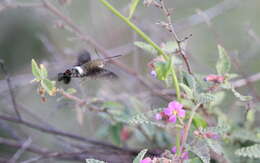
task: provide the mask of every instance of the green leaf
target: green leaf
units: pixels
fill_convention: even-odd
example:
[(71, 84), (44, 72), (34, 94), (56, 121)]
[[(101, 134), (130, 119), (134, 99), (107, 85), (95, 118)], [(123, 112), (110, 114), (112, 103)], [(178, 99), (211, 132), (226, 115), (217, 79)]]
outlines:
[(190, 74), (186, 72), (183, 71), (182, 74), (183, 72), (183, 83), (189, 87), (189, 88), (193, 90), (193, 92), (197, 90), (197, 82), (195, 78)]
[(162, 49), (165, 53), (169, 54), (177, 51), (175, 50), (178, 50), (178, 44), (176, 42), (170, 41), (168, 43), (167, 41), (164, 45), (163, 43)]
[(173, 67), (173, 59), (171, 58), (165, 62), (161, 62), (155, 63), (155, 69), (157, 76), (158, 79), (161, 80), (166, 80), (169, 75), (171, 74), (171, 70)]
[(122, 123), (118, 123), (109, 127), (111, 128), (109, 129), (111, 134), (111, 138), (114, 144), (119, 145), (121, 145), (121, 141), (120, 134), (123, 127)]
[(226, 74), (226, 78), (229, 80), (239, 77), (239, 74), (233, 73), (228, 73), (230, 74)]
[(250, 109), (247, 113), (246, 117), (247, 121), (253, 123), (255, 120), (256, 111), (254, 109)]
[(148, 150), (149, 149), (144, 149), (140, 152), (139, 153), (133, 161), (133, 163), (140, 163), (141, 161), (141, 159), (142, 161), (145, 155)]
[(112, 108), (110, 109), (118, 108), (122, 108), (123, 107), (122, 104), (121, 104), (117, 102), (112, 101), (108, 101), (104, 103), (103, 102), (102, 108)]
[(184, 160), (184, 163), (203, 163), (200, 159), (199, 157), (196, 157), (188, 160)]
[(224, 150), (220, 144), (218, 144), (220, 143), (216, 141), (211, 139), (206, 139), (206, 141), (208, 145), (210, 148), (211, 149), (215, 152), (220, 155), (224, 154)]
[(193, 145), (192, 144), (191, 151), (201, 159), (203, 163), (210, 163), (210, 151), (205, 141), (199, 140)]
[(50, 96), (53, 96), (55, 93), (55, 82), (53, 82), (47, 79), (42, 79), (41, 81), (41, 85), (47, 92)]
[(239, 128), (241, 129), (238, 129), (234, 131), (233, 131), (232, 135), (231, 135), (233, 139), (237, 139), (241, 141), (250, 141), (258, 143), (260, 143), (260, 140), (255, 133), (254, 133), (249, 130), (243, 129)]
[(32, 73), (37, 80), (40, 80), (41, 78), (41, 71), (36, 62), (33, 58), (31, 62), (32, 69)]
[(226, 93), (223, 91), (219, 91), (221, 92), (216, 92), (214, 95), (214, 100), (211, 104), (212, 106), (216, 106), (221, 104), (225, 98), (226, 97)]
[(230, 126), (226, 125), (222, 124), (224, 125), (220, 124), (222, 125), (219, 125), (215, 127), (208, 127), (204, 129), (203, 130), (204, 133), (208, 132), (212, 132), (216, 134), (223, 135), (229, 131), (230, 130)]
[(252, 100), (252, 97), (250, 96), (244, 96), (240, 94), (240, 93), (235, 90), (235, 88), (233, 88), (231, 89), (234, 95), (235, 96), (241, 101), (248, 101)]
[(92, 159), (86, 159), (86, 161), (85, 159), (86, 163), (106, 163), (106, 162), (98, 160)]
[(186, 94), (188, 98), (189, 99), (193, 99), (193, 91), (186, 85), (182, 83), (179, 84), (182, 89), (183, 89)]
[(151, 45), (144, 42), (137, 41), (133, 43), (135, 44), (133, 45), (135, 45), (140, 48), (152, 54), (156, 55), (157, 54), (157, 50), (152, 46)]
[(140, 0), (132, 0), (131, 2), (129, 14), (128, 19), (131, 19), (133, 15)]
[(199, 103), (204, 104), (209, 103), (213, 101), (214, 101), (214, 96), (212, 94), (206, 93), (203, 93), (199, 94), (199, 95), (195, 97), (198, 104)]
[(48, 77), (48, 73), (47, 70), (43, 64), (40, 65), (41, 73), (41, 78), (43, 79)]
[(207, 127), (207, 122), (203, 119), (204, 118), (199, 115), (200, 114), (195, 114), (193, 120), (192, 121), (193, 125), (197, 128), (203, 128)]
[(219, 58), (216, 65), (216, 69), (218, 74), (220, 75), (224, 75), (228, 73), (229, 72), (231, 68), (231, 64), (230, 59), (225, 49), (220, 45), (218, 45)]
[(260, 144), (256, 144), (248, 147), (241, 148), (235, 151), (235, 154), (242, 157), (256, 158), (260, 158)]
[(66, 91), (66, 93), (71, 94), (73, 94), (77, 92), (77, 90), (73, 88), (68, 88)]

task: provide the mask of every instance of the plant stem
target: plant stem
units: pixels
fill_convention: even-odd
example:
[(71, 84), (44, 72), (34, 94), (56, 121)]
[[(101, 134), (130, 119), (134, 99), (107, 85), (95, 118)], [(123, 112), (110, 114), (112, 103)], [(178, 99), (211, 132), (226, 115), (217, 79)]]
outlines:
[[(126, 17), (124, 16), (108, 2), (105, 0), (98, 0), (102, 3), (113, 13), (121, 19), (130, 27), (141, 37), (148, 43), (155, 48), (158, 52), (158, 54), (163, 56), (166, 61), (168, 58), (168, 57), (158, 45), (152, 41), (148, 35), (147, 35), (142, 31)], [(172, 77), (175, 89), (176, 89), (177, 100), (180, 101), (180, 90), (178, 81), (174, 66), (173, 68), (172, 66), (171, 74), (172, 72)]]
[(192, 110), (188, 123), (186, 127), (185, 128), (185, 129), (182, 142), (181, 149), (182, 150), (186, 142), (188, 135), (191, 125), (193, 118), (198, 108), (200, 107), (201, 103), (198, 103)]

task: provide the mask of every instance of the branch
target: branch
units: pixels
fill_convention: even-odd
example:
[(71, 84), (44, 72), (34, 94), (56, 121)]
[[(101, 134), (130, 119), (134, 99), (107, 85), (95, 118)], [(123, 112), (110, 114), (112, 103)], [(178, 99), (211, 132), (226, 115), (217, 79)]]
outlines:
[(232, 84), (235, 88), (240, 87), (247, 85), (248, 82), (256, 82), (260, 80), (260, 72), (258, 73), (257, 73), (248, 77), (244, 79), (241, 79), (231, 82)]
[(97, 146), (101, 146), (112, 149), (119, 150), (123, 150), (127, 152), (136, 152), (133, 150), (127, 149), (123, 149), (111, 144), (103, 142), (93, 140), (82, 137), (81, 136), (69, 133), (67, 133), (63, 131), (57, 129), (44, 127), (44, 126), (37, 125), (27, 121), (18, 119), (13, 117), (8, 116), (0, 115), (0, 119), (8, 121), (15, 123), (19, 123), (20, 124), (28, 127), (31, 128), (47, 133), (54, 135), (61, 136), (69, 138), (83, 142), (90, 144), (97, 145)]
[(163, 11), (165, 16), (167, 17), (167, 22), (168, 20), (167, 24), (169, 24), (166, 26), (170, 28), (167, 28), (170, 33), (172, 33), (173, 41), (174, 39), (177, 43), (178, 47), (178, 52), (182, 57), (186, 65), (187, 69), (190, 74), (192, 74), (191, 66), (190, 65), (187, 57), (184, 51), (182, 50), (181, 43), (189, 38), (190, 37), (186, 37), (182, 40), (179, 38), (173, 26), (171, 18), (171, 14), (165, 4), (163, 0), (160, 0), (160, 7)]
[(188, 135), (191, 125), (193, 118), (197, 110), (200, 106), (201, 104), (200, 103), (196, 105), (192, 110), (188, 123), (185, 128), (185, 129), (182, 140), (181, 151), (182, 151), (187, 139)]
[(7, 83), (8, 87), (9, 93), (10, 94), (13, 107), (14, 110), (18, 118), (21, 120), (21, 116), (19, 111), (17, 105), (14, 94), (12, 87), (12, 85), (9, 74), (8, 73), (6, 70), (4, 63), (1, 59), (0, 62), (1, 68), (4, 74), (6, 79), (5, 79)]

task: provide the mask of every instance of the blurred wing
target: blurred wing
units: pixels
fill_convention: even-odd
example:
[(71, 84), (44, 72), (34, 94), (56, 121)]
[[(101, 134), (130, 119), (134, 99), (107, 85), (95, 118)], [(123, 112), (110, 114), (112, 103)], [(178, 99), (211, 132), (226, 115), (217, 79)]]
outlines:
[(84, 50), (80, 52), (78, 57), (77, 62), (75, 66), (79, 66), (85, 63), (90, 61), (91, 59), (90, 53), (88, 51)]
[(97, 78), (104, 78), (115, 79), (119, 77), (114, 73), (108, 70), (100, 68), (96, 68), (94, 69), (93, 69), (87, 73), (86, 72), (86, 77)]

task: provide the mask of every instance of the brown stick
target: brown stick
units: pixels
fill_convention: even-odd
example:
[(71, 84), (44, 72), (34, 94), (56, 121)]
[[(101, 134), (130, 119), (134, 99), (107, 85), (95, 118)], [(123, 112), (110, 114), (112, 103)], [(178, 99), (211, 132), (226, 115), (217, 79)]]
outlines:
[(8, 86), (9, 94), (10, 94), (13, 107), (14, 110), (17, 116), (20, 120), (22, 119), (19, 111), (17, 105), (14, 94), (12, 87), (12, 83), (11, 82), (10, 77), (6, 69), (3, 61), (1, 60), (0, 59), (0, 64), (3, 72), (5, 75), (6, 81)]
[(189, 73), (192, 74), (191, 66), (190, 65), (187, 57), (186, 56), (185, 52), (182, 50), (181, 43), (189, 38), (190, 37), (186, 37), (182, 40), (179, 38), (173, 26), (171, 18), (171, 14), (168, 9), (165, 5), (164, 1), (162, 0), (160, 0), (160, 4), (161, 8), (162, 9), (164, 13), (167, 18), (169, 29), (168, 30), (171, 34), (172, 32), (173, 41), (174, 39), (177, 43), (178, 47), (178, 52), (182, 57), (184, 61), (186, 66)]

